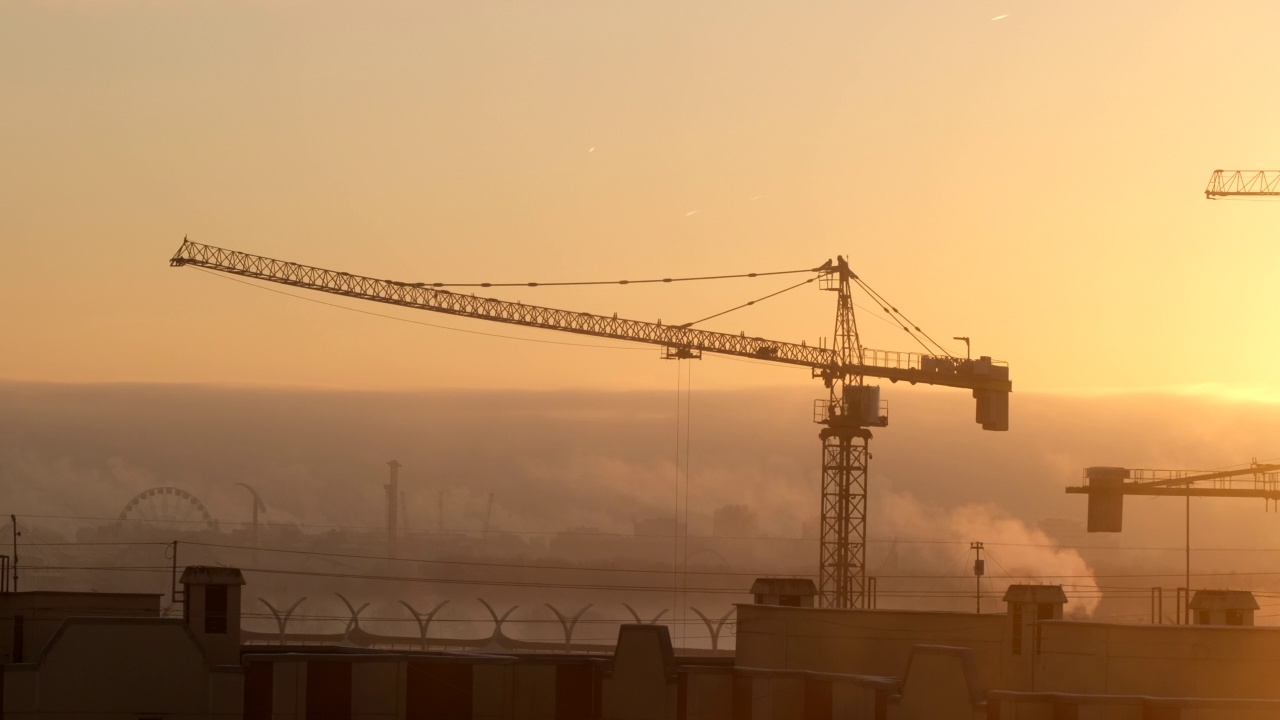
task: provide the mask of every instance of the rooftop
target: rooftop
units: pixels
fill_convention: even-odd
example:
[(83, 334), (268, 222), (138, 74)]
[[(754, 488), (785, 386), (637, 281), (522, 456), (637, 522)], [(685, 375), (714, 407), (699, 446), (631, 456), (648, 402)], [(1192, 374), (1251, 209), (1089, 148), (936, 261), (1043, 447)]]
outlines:
[(240, 570), (236, 568), (212, 566), (200, 566), (188, 566), (184, 571), (180, 580), (182, 584), (211, 585), (245, 585), (245, 581)]

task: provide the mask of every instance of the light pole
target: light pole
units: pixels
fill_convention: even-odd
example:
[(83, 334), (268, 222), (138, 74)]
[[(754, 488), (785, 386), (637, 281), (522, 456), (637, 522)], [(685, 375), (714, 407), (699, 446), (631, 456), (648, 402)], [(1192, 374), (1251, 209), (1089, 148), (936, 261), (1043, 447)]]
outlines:
[(981, 615), (981, 578), (985, 573), (985, 563), (981, 556), (983, 546), (983, 542), (971, 542), (971, 549), (975, 551), (976, 555), (974, 566), (974, 573), (976, 585), (976, 590), (975, 594), (976, 602), (976, 612)]
[(17, 540), (21, 535), (17, 527), (16, 516), (11, 514), (11, 520), (13, 535), (12, 544), (12, 589), (15, 594), (18, 590), (18, 581), (19, 577), (18, 570), (18, 563)]

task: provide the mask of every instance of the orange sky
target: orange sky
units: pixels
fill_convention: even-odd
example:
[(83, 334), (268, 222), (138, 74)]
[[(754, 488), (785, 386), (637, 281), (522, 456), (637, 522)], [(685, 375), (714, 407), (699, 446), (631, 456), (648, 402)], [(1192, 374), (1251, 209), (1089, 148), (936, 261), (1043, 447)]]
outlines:
[[(774, 270), (811, 266), (844, 252), (862, 276), (938, 339), (970, 334), (977, 352), (1008, 360), (1017, 390), (1216, 388), (1244, 397), (1280, 398), (1276, 372), (1280, 202), (1207, 202), (1200, 193), (1212, 169), (1280, 164), (1280, 66), (1273, 54), (1280, 7), (1274, 0), (1050, 3), (1027, 0), (848, 2), (286, 2), (64, 0), (4, 3), (0, 17), (0, 378), (16, 380), (278, 383), (348, 387), (666, 388), (674, 385), (674, 366), (656, 361), (657, 350), (588, 349), (484, 337), (389, 321), (262, 292), (165, 263), (183, 238), (359, 273), (415, 281), (545, 281)], [(680, 287), (517, 291), (505, 298), (676, 323), (707, 315), (789, 284), (782, 278)], [(806, 288), (706, 327), (809, 343), (830, 332), (833, 296)], [(805, 371), (710, 359), (694, 369), (694, 387), (811, 383)], [(371, 306), (372, 310), (442, 325), (549, 340), (569, 338)], [(916, 350), (902, 333), (867, 317), (861, 324), (872, 348)]]

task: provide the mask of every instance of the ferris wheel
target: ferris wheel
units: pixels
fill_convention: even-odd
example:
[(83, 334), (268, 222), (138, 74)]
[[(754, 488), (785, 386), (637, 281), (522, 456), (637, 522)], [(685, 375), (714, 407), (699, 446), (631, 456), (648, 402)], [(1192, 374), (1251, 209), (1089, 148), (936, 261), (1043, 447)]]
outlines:
[(164, 486), (147, 489), (134, 496), (123, 508), (118, 519), (122, 521), (132, 521), (156, 527), (176, 530), (216, 529), (216, 520), (210, 515), (205, 506), (197, 497), (180, 488)]

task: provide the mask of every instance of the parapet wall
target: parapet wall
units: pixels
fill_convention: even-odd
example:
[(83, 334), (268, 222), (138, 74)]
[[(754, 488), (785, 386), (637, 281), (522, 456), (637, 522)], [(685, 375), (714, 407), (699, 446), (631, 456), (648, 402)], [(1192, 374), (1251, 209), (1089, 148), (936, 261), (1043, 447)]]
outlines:
[(966, 613), (880, 610), (848, 610), (793, 608), (738, 604), (737, 665), (765, 669), (792, 669), (843, 674), (900, 677), (916, 645), (939, 645), (971, 649), (974, 655), (977, 681), (982, 689), (1031, 689), (1022, 680), (1021, 666), (1026, 665), (1028, 679), (1030, 659), (1025, 660), (1010, 653), (1010, 619), (1004, 614), (979, 615)]
[(1046, 621), (1041, 624), (1042, 646), (1036, 661), (1034, 688), (1042, 692), (1169, 697), (1280, 699), (1280, 628), (1259, 627), (1180, 625), (1127, 625), (1066, 621)]

